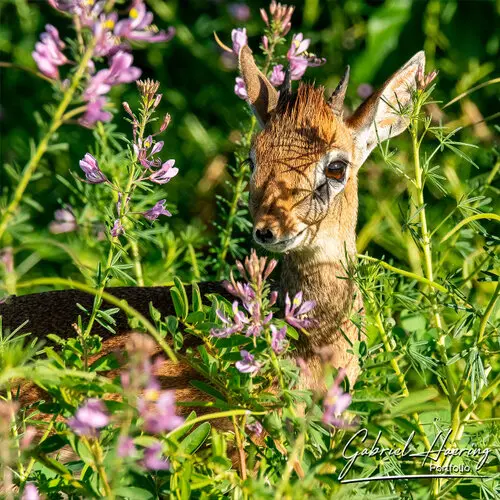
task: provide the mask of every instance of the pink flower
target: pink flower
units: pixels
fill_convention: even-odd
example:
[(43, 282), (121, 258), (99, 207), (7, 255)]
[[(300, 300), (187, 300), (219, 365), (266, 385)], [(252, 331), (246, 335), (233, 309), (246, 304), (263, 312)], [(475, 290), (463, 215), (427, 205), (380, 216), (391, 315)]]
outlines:
[(285, 339), (287, 331), (286, 325), (279, 330), (273, 325), (271, 325), (271, 329), (272, 337), (271, 347), (276, 354), (281, 354), (285, 349), (286, 343)]
[(93, 76), (83, 96), (85, 100), (90, 101), (97, 99), (97, 96), (105, 94), (114, 86), (123, 83), (129, 83), (138, 79), (142, 73), (139, 68), (132, 66), (133, 58), (131, 54), (119, 50), (113, 57), (110, 68), (101, 70)]
[(159, 167), (161, 164), (161, 159), (158, 158), (154, 158), (154, 155), (158, 153), (163, 149), (164, 141), (154, 142), (152, 137), (150, 134), (143, 142), (139, 137), (137, 144), (133, 144), (133, 148), (136, 155), (137, 159), (142, 166), (146, 168)]
[(162, 457), (162, 446), (160, 442), (156, 442), (145, 449), (144, 454), (143, 464), (147, 469), (152, 470), (169, 470), (170, 466), (169, 461)]
[(76, 219), (73, 213), (65, 208), (63, 209), (56, 210), (54, 216), (55, 220), (50, 223), (49, 227), (49, 231), (53, 234), (59, 234), (71, 232), (76, 231), (77, 227)]
[(38, 491), (36, 487), (33, 483), (27, 483), (24, 489), (23, 494), (21, 498), (21, 500), (39, 500), (40, 496)]
[(90, 154), (86, 153), (83, 159), (79, 163), (80, 167), (84, 172), (88, 183), (93, 184), (98, 184), (104, 182), (108, 182), (106, 177), (99, 168), (97, 160)]
[(48, 23), (45, 27), (46, 31), (40, 35), (41, 42), (37, 42), (35, 46), (35, 51), (32, 52), (32, 56), (36, 63), (41, 73), (52, 79), (59, 79), (59, 74), (58, 67), (65, 64), (69, 61), (61, 51), (66, 45), (60, 40), (58, 30), (53, 26)]
[(248, 97), (247, 91), (246, 88), (244, 81), (241, 77), (236, 77), (234, 91), (237, 96), (241, 99), (247, 99)]
[(176, 160), (170, 159), (162, 165), (163, 166), (148, 178), (153, 182), (159, 184), (165, 184), (169, 182), (172, 178), (176, 176), (178, 172), (178, 168), (173, 167)]
[(103, 96), (99, 96), (93, 100), (88, 103), (86, 110), (83, 116), (79, 118), (79, 123), (84, 126), (90, 128), (95, 125), (98, 121), (105, 122), (109, 122), (112, 118), (112, 114), (109, 112), (104, 110), (104, 108), (107, 103), (107, 99)]
[(85, 404), (78, 409), (74, 417), (69, 420), (68, 424), (70, 427), (77, 435), (91, 437), (97, 437), (99, 433), (98, 430), (108, 425), (109, 421), (109, 417), (106, 412), (106, 409), (103, 402), (97, 399), (88, 399)]
[(233, 3), (228, 5), (228, 10), (230, 14), (235, 20), (244, 22), (250, 20), (251, 14), (249, 6), (243, 3)]
[(150, 391), (151, 396), (146, 393), (145, 397), (138, 400), (138, 407), (140, 414), (144, 421), (144, 428), (146, 432), (157, 434), (167, 431), (173, 430), (180, 426), (184, 421), (183, 417), (176, 415), (175, 396), (174, 391), (161, 391), (155, 402), (154, 397), (158, 395), (158, 389)]
[(143, 216), (147, 219), (151, 221), (154, 221), (161, 215), (171, 216), (172, 215), (168, 210), (164, 208), (164, 205), (166, 201), (165, 199), (158, 201), (151, 209), (143, 213)]
[(171, 40), (175, 34), (175, 30), (172, 26), (166, 32), (155, 29), (151, 24), (153, 20), (153, 14), (147, 11), (145, 3), (141, 0), (134, 0), (132, 7), (129, 12), (129, 18), (118, 22), (115, 27), (114, 34), (125, 39), (132, 40), (144, 41), (152, 43), (157, 42), (163, 42)]
[(110, 232), (111, 236), (116, 238), (117, 237), (125, 233), (125, 230), (119, 219), (116, 219), (112, 228)]
[(274, 66), (272, 72), (271, 76), (269, 80), (272, 85), (276, 87), (280, 86), (284, 81), (285, 77), (285, 73), (283, 69), (283, 65), (279, 64)]
[(234, 54), (238, 55), (242, 47), (246, 45), (248, 41), (247, 37), (246, 28), (241, 28), (237, 29), (232, 29), (231, 36), (233, 44), (233, 50)]
[(242, 373), (247, 373), (252, 375), (258, 372), (261, 366), (257, 361), (256, 363), (254, 356), (245, 350), (241, 350), (240, 353), (242, 360), (235, 363), (236, 368)]
[(324, 411), (322, 419), (323, 422), (337, 427), (344, 427), (348, 424), (343, 420), (339, 418), (344, 411), (348, 408), (352, 400), (351, 395), (342, 391), (340, 385), (345, 376), (345, 369), (340, 369), (337, 377), (326, 395), (323, 403)]
[(306, 329), (315, 324), (314, 321), (306, 318), (300, 318), (300, 316), (308, 313), (315, 307), (316, 303), (313, 301), (307, 301), (303, 302), (303, 296), (302, 292), (298, 292), (293, 299), (292, 302), (287, 292), (285, 302), (285, 320), (291, 325), (300, 329)]
[(304, 39), (303, 34), (299, 33), (292, 37), (291, 46), (287, 54), (287, 58), (289, 59), (296, 56), (300, 55), (306, 52), (309, 47), (311, 40), (309, 39)]
[(126, 458), (135, 455), (136, 449), (132, 438), (128, 436), (120, 436), (118, 442), (117, 449), (117, 453), (119, 457)]
[(246, 425), (247, 430), (254, 434), (258, 437), (262, 436), (264, 429), (262, 425), (258, 420), (254, 422)]
[(24, 450), (30, 447), (33, 440), (36, 435), (37, 431), (35, 427), (31, 426), (27, 426), (26, 430), (20, 441), (20, 450)]

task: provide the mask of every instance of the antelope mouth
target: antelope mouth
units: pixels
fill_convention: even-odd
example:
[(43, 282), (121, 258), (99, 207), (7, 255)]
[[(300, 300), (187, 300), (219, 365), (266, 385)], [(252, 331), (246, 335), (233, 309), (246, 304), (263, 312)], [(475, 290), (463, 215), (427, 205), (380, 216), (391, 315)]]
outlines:
[(307, 227), (302, 230), (296, 234), (290, 237), (272, 242), (268, 243), (265, 243), (257, 241), (257, 243), (267, 250), (274, 253), (285, 253), (294, 249), (298, 247), (304, 240), (306, 235)]

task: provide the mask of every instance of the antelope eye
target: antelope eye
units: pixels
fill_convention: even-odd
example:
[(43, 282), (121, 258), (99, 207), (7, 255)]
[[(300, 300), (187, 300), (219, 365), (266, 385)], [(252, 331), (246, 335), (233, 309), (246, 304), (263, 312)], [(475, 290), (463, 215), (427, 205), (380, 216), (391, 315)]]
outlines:
[(338, 182), (343, 183), (345, 179), (345, 176), (347, 167), (347, 163), (341, 160), (337, 160), (328, 164), (325, 170), (325, 174), (327, 178), (332, 179)]

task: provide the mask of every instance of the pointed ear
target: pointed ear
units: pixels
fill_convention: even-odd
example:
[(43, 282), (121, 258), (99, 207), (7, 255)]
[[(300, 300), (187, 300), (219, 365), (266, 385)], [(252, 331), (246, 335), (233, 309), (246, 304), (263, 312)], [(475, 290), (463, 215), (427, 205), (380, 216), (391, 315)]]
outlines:
[(412, 104), (412, 95), (417, 88), (418, 74), (423, 73), (425, 68), (425, 52), (420, 51), (386, 81), (380, 90), (376, 92), (360, 105), (353, 115), (346, 120), (346, 124), (354, 131), (356, 145), (363, 162), (378, 143), (401, 134), (407, 127), (409, 122), (408, 117)]
[(241, 75), (245, 83), (248, 96), (247, 100), (263, 128), (269, 119), (272, 112), (275, 108), (278, 102), (278, 92), (271, 84), (266, 77), (258, 68), (255, 63), (252, 53), (249, 47), (246, 45), (241, 48), (239, 55), (239, 66)]

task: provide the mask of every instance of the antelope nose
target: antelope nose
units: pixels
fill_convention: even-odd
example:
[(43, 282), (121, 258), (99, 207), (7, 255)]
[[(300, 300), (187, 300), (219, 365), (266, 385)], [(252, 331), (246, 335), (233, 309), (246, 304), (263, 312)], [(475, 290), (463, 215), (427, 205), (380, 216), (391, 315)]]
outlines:
[(266, 227), (262, 228), (259, 228), (255, 230), (254, 235), (255, 238), (258, 243), (269, 244), (269, 243), (273, 243), (276, 239), (274, 234), (270, 228)]

